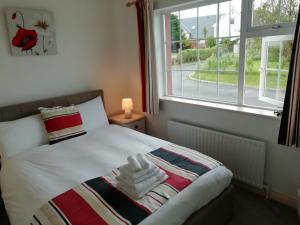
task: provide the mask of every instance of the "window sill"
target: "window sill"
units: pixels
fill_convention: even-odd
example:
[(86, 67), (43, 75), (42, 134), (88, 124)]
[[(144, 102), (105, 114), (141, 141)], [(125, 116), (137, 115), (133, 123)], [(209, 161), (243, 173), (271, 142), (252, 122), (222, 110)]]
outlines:
[(228, 111), (241, 113), (251, 115), (269, 118), (276, 119), (280, 120), (280, 117), (277, 117), (272, 110), (254, 108), (243, 106), (238, 106), (227, 104), (210, 102), (198, 100), (186, 99), (175, 97), (164, 96), (159, 99), (163, 101), (168, 101), (193, 105), (196, 105), (202, 107), (213, 108)]

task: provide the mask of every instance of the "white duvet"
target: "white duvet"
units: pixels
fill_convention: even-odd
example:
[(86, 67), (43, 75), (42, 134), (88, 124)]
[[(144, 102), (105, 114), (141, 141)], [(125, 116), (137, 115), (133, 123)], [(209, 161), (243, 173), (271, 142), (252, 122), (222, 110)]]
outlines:
[[(84, 181), (109, 173), (112, 169), (120, 166), (126, 163), (126, 158), (130, 155), (138, 153), (146, 153), (168, 144), (168, 142), (160, 140), (126, 128), (112, 125), (107, 127), (96, 129), (83, 136), (56, 144), (51, 146), (47, 145), (41, 146), (23, 153), (17, 155), (4, 162), (1, 172), (1, 184), (2, 196), (12, 225), (28, 225), (32, 216), (36, 211), (41, 206), (49, 200)], [(231, 183), (232, 173), (222, 165), (202, 176), (189, 186), (169, 201), (153, 214), (140, 223), (142, 225), (148, 225), (153, 224), (160, 225), (181, 225), (194, 212), (204, 206), (210, 201), (219, 195)]]

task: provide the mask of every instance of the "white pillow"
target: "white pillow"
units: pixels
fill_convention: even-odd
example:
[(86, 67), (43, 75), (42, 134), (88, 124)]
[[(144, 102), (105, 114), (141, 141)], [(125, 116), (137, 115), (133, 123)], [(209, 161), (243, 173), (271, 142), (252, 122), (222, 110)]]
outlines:
[(105, 126), (109, 125), (108, 119), (103, 104), (102, 99), (100, 96), (96, 98), (87, 102), (77, 105), (78, 108), (82, 118), (84, 127), (86, 131), (88, 131), (96, 128)]
[(38, 114), (13, 121), (0, 123), (0, 147), (1, 161), (3, 162), (9, 158), (17, 154), (41, 145), (48, 144), (49, 140), (47, 136), (47, 132), (41, 119), (41, 116)]

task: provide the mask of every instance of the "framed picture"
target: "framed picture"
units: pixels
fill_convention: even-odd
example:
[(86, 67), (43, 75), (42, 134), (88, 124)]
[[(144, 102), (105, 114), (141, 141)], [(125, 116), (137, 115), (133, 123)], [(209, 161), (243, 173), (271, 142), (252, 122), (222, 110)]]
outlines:
[(6, 8), (6, 16), (11, 50), (12, 56), (22, 56), (37, 55), (35, 56), (53, 55), (57, 54), (56, 39), (55, 31), (54, 18), (53, 13), (48, 11), (42, 10), (29, 9), (15, 8)]

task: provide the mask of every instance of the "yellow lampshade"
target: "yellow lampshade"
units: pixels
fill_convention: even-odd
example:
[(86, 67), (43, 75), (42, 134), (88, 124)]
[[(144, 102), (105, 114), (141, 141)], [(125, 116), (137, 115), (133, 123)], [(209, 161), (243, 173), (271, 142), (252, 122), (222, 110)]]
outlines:
[(122, 110), (124, 110), (126, 112), (131, 111), (133, 108), (133, 102), (131, 98), (124, 98), (122, 101)]
[(125, 112), (125, 114), (124, 114), (126, 119), (128, 119), (132, 118), (132, 112), (131, 112), (133, 108), (133, 102), (131, 98), (124, 98), (122, 101), (122, 110), (126, 111)]

